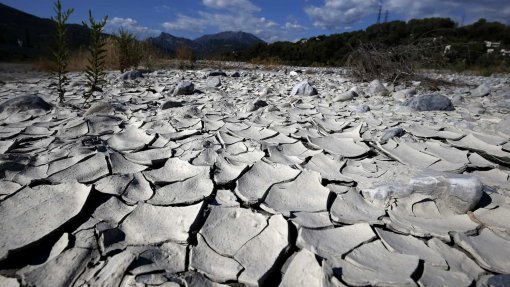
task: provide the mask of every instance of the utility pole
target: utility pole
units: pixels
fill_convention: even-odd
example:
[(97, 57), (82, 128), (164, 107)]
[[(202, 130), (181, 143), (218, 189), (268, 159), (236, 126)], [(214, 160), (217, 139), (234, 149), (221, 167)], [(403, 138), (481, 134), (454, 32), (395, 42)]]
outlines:
[(381, 20), (382, 5), (380, 5), (379, 8), (377, 22), (377, 24), (380, 24)]
[(388, 15), (389, 13), (387, 9), (385, 12), (385, 16), (384, 21), (385, 23), (388, 22)]

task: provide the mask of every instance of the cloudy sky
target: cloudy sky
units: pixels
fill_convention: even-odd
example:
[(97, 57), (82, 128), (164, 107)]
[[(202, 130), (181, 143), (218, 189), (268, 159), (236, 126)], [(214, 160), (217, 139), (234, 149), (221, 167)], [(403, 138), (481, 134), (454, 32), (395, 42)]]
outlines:
[[(178, 36), (193, 38), (206, 34), (229, 30), (250, 32), (269, 42), (284, 40), (292, 41), (316, 35), (337, 33), (347, 31), (362, 29), (376, 22), (379, 6), (382, 5), (384, 18), (384, 11), (388, 10), (388, 20), (404, 20), (434, 16), (449, 17), (460, 23), (464, 17), (464, 23), (468, 24), (482, 17), (491, 20), (496, 20), (510, 24), (510, 0), (144, 0), (62, 0), (64, 7), (76, 8), (70, 22), (79, 23), (86, 18), (89, 8), (96, 16), (109, 15), (108, 29), (111, 33), (123, 27), (136, 33), (141, 38), (165, 32)], [(52, 0), (0, 0), (2, 3), (41, 17), (48, 17), (52, 15)]]

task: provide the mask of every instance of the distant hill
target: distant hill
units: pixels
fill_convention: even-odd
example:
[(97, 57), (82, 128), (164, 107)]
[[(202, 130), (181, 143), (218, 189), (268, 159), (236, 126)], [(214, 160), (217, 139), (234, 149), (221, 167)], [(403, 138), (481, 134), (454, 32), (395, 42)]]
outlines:
[[(5, 5), (0, 3), (0, 61), (7, 61), (29, 59), (47, 54), (53, 42), (54, 24), (50, 19), (46, 19), (35, 16)], [(72, 49), (76, 49), (83, 46), (87, 46), (89, 41), (89, 33), (87, 28), (77, 24), (68, 24), (68, 29), (69, 43)]]
[(249, 48), (257, 44), (265, 44), (265, 42), (252, 34), (240, 31), (236, 32), (228, 31), (215, 34), (205, 35), (194, 40), (183, 38), (173, 36), (167, 33), (162, 33), (157, 37), (147, 39), (150, 43), (166, 52), (173, 54), (178, 48), (183, 47), (190, 48), (197, 56), (203, 56), (226, 53), (239, 52)]

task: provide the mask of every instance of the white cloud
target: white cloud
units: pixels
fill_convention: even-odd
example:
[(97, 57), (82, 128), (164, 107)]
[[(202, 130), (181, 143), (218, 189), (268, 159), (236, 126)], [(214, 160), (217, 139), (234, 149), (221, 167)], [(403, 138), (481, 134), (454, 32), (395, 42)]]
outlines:
[(203, 0), (203, 4), (206, 6), (210, 8), (219, 9), (224, 9), (236, 11), (252, 11), (250, 12), (260, 11), (261, 9), (248, 0)]
[(255, 9), (230, 9), (242, 4), (247, 5), (252, 2), (245, 0), (235, 0), (231, 1), (223, 0), (203, 0), (205, 6), (223, 10), (218, 12), (214, 11), (211, 12), (199, 11), (197, 17), (192, 17), (182, 14), (178, 14), (175, 20), (163, 23), (163, 28), (170, 33), (178, 31), (197, 32), (202, 32), (208, 29), (220, 31), (242, 31), (252, 33), (257, 36), (266, 41), (271, 42), (279, 40), (286, 40), (294, 38), (296, 34), (308, 30), (296, 21), (286, 23), (281, 25), (274, 21), (266, 18), (257, 16)]
[(316, 27), (329, 29), (333, 30), (342, 28), (346, 25), (350, 25), (359, 21), (363, 18), (375, 12), (379, 4), (378, 0), (325, 0), (324, 6), (310, 6), (305, 8), (305, 12), (309, 15)]
[(144, 38), (156, 35), (162, 32), (156, 29), (152, 29), (148, 27), (140, 25), (137, 21), (131, 18), (115, 17), (109, 20), (108, 20), (106, 25), (105, 30), (110, 33), (117, 33), (120, 29), (124, 29), (135, 34), (139, 38)]
[(172, 22), (165, 22), (162, 24), (163, 28), (167, 31), (178, 31), (199, 32), (203, 32), (203, 31), (207, 25), (205, 19), (196, 18), (190, 17), (179, 13), (176, 20)]
[(322, 6), (306, 6), (305, 11), (313, 22), (316, 27), (332, 30), (339, 30), (361, 21), (367, 16), (374, 15), (374, 21), (379, 5), (382, 5), (383, 10), (389, 10), (391, 15), (397, 15), (405, 20), (413, 18), (436, 17), (450, 17), (456, 20), (465, 12), (466, 18), (466, 22), (471, 22), (481, 18), (509, 23), (510, 15), (510, 2), (507, 0), (485, 0), (483, 1), (475, 0), (407, 0), (325, 0)]

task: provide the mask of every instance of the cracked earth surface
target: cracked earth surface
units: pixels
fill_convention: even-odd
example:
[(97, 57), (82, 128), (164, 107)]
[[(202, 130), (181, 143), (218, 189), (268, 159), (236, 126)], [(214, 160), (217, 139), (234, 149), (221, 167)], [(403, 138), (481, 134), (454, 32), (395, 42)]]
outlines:
[(0, 286), (436, 286), (508, 286), (510, 269), (510, 82), (507, 78), (487, 78), (453, 75), (434, 75), (468, 84), (461, 86), (446, 86), (435, 92), (424, 90), (420, 84), (392, 87), (378, 83), (353, 83), (339, 70), (316, 69), (306, 74), (242, 69), (235, 75), (205, 71), (157, 71), (127, 82), (114, 73), (108, 73), (108, 87), (88, 103), (83, 101), (84, 75), (71, 74), (66, 106), (59, 106), (49, 80), (40, 78), (11, 81), (0, 86)]

